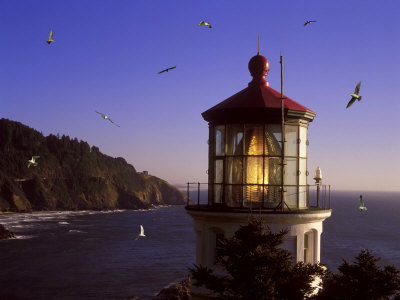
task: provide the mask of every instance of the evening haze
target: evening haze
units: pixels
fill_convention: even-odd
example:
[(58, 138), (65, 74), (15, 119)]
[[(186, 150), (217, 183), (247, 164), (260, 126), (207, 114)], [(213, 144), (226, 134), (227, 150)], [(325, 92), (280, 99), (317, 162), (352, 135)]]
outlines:
[[(275, 90), (280, 91), (280, 52), (284, 59), (284, 94), (318, 114), (309, 126), (308, 169), (308, 183), (312, 184), (315, 167), (321, 166), (324, 184), (330, 184), (334, 190), (357, 190), (400, 191), (400, 137), (398, 117), (400, 103), (398, 94), (400, 58), (400, 2), (395, 0), (379, 1), (302, 1), (168, 0), (102, 0), (36, 1), (2, 0), (0, 6), (0, 117), (23, 123), (47, 135), (51, 133), (69, 136), (98, 147), (102, 153), (115, 157), (123, 157), (139, 171), (145, 170), (176, 185), (182, 185), (189, 181), (207, 182), (208, 154), (208, 126), (201, 113), (245, 88), (252, 79), (247, 66), (251, 57), (257, 54), (257, 37), (260, 36), (260, 53), (269, 60), (270, 70), (266, 79)], [(359, 80), (362, 100), (345, 109)], [(95, 110), (108, 115), (119, 127), (102, 118)], [(52, 29), (55, 43), (45, 44)], [(211, 23), (212, 28), (197, 25), (203, 20)], [(161, 74), (157, 73), (173, 66), (177, 68)], [(318, 21), (303, 26), (308, 19)]]

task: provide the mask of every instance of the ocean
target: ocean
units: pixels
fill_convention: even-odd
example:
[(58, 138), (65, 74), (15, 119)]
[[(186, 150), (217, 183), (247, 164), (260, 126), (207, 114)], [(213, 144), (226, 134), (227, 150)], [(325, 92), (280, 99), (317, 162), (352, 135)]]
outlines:
[[(168, 284), (185, 279), (188, 273), (187, 269), (195, 262), (195, 238), (192, 219), (181, 206), (162, 206), (151, 210), (96, 212), (92, 211), (68, 212), (41, 212), (0, 215), (0, 223), (17, 235), (17, 239), (0, 240), (0, 299), (126, 299), (149, 300)], [(380, 257), (380, 265), (393, 265), (400, 270), (400, 193), (380, 192), (363, 192), (363, 198), (368, 211), (358, 211), (360, 193), (332, 191), (331, 198), (332, 216), (324, 222), (321, 245), (321, 262), (326, 264), (329, 269), (335, 272), (343, 258), (351, 262), (362, 249), (368, 248), (376, 257)], [(135, 240), (140, 230), (142, 224), (146, 238)], [(207, 193), (202, 192), (201, 197), (203, 202)]]

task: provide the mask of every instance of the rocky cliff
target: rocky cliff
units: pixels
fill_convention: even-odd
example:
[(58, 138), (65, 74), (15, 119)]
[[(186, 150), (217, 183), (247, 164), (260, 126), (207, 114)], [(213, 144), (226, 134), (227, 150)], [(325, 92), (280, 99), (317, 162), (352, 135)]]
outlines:
[[(98, 148), (94, 146), (90, 147), (87, 142), (71, 139), (65, 135), (61, 137), (52, 135), (45, 137), (39, 132), (20, 123), (0, 118), (0, 211), (13, 211), (17, 212), (37, 210), (81, 210), (132, 209), (149, 208), (154, 205), (165, 204), (185, 204), (183, 193), (160, 178), (136, 172), (135, 168), (120, 157), (115, 158), (102, 154)], [(27, 161), (36, 155), (41, 157), (37, 160), (37, 166), (27, 167)]]

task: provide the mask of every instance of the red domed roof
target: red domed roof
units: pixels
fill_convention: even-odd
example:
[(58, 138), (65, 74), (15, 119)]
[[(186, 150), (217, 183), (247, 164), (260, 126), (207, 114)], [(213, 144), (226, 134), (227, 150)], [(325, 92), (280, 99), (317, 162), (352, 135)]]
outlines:
[[(247, 88), (244, 89), (204, 112), (201, 114), (206, 121), (219, 123), (228, 122), (256, 122), (280, 120), (281, 116), (281, 93), (269, 87), (265, 79), (269, 69), (268, 60), (263, 56), (257, 55), (249, 60), (249, 70), (254, 79), (249, 83)], [(292, 116), (308, 119), (311, 122), (316, 113), (284, 95), (284, 100), (285, 118), (290, 110)]]

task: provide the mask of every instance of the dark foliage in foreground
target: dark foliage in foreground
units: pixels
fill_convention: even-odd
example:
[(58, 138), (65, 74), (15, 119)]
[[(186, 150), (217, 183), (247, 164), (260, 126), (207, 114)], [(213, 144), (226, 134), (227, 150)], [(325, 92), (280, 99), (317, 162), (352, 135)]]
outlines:
[(242, 226), (232, 238), (222, 239), (217, 253), (217, 262), (224, 270), (225, 275), (217, 275), (207, 267), (195, 265), (194, 269), (188, 268), (197, 286), (204, 286), (215, 293), (215, 299), (241, 299), (245, 300), (289, 299), (302, 299), (312, 291), (311, 283), (315, 276), (323, 276), (325, 272), (320, 264), (315, 265), (300, 263), (294, 265), (290, 252), (280, 247), (288, 231), (282, 231), (274, 234), (269, 228), (265, 228), (263, 220), (259, 218), (253, 218), (247, 226)]
[[(368, 249), (361, 251), (355, 259), (357, 260), (351, 265), (346, 260), (338, 267), (339, 273), (335, 274), (328, 272), (323, 281), (323, 288), (315, 299), (332, 299), (351, 300), (355, 299), (370, 300), (387, 299), (391, 296), (394, 296), (400, 289), (400, 279), (399, 275), (400, 271), (393, 266), (387, 265), (380, 269), (376, 264), (380, 259), (374, 257)], [(400, 299), (400, 295), (398, 293), (395, 299)]]

